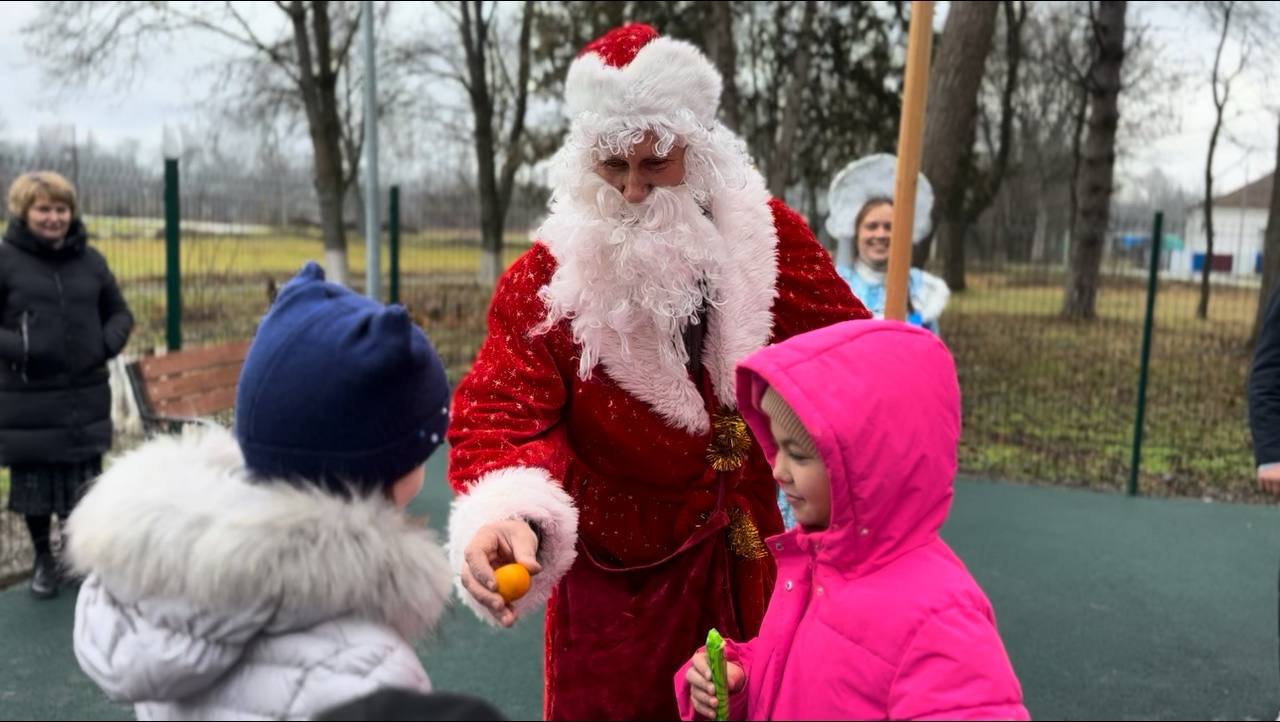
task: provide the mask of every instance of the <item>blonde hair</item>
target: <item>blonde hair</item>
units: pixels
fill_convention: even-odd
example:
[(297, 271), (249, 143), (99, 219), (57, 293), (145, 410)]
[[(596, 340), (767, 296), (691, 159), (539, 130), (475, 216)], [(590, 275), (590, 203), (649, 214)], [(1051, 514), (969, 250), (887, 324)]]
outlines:
[(43, 198), (68, 205), (74, 216), (76, 209), (76, 192), (71, 183), (61, 174), (51, 171), (37, 171), (21, 174), (10, 186), (8, 197), (8, 209), (10, 217), (25, 220), (29, 210), (39, 199)]

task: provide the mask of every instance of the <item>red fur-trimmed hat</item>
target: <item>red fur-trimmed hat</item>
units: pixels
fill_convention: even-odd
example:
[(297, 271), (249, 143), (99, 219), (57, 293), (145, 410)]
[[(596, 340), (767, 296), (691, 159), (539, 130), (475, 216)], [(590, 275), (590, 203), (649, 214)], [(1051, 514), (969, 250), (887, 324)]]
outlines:
[(570, 119), (586, 112), (594, 112), (606, 117), (636, 117), (651, 121), (671, 118), (683, 111), (689, 112), (704, 126), (709, 127), (715, 123), (722, 87), (722, 77), (707, 57), (691, 43), (663, 37), (652, 27), (641, 23), (630, 23), (614, 29), (586, 45), (571, 65), (567, 76), (565, 98)]

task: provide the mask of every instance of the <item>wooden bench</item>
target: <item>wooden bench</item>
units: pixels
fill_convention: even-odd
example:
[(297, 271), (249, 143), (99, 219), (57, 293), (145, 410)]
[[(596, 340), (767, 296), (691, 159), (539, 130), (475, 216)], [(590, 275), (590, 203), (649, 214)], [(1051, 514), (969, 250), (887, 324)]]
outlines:
[(149, 435), (158, 430), (177, 431), (183, 425), (228, 412), (234, 407), (237, 382), (250, 341), (242, 340), (228, 343), (181, 350), (161, 356), (144, 357), (127, 365), (127, 372), (145, 432)]

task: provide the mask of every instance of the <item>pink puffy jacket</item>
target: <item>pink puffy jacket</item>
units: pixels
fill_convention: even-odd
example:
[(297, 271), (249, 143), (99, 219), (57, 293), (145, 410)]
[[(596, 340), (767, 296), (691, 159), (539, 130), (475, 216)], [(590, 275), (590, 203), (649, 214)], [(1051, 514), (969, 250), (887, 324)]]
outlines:
[[(740, 409), (772, 464), (776, 452), (759, 402), (765, 389), (771, 386), (793, 409), (814, 440), (831, 479), (831, 522), (827, 530), (811, 533), (798, 529), (766, 540), (779, 568), (777, 582), (759, 637), (745, 643), (726, 642), (727, 657), (745, 668), (747, 684), (731, 698), (731, 719), (1029, 719), (1018, 682), (998, 634), (991, 605), (971, 575), (938, 534), (950, 506), (960, 424), (960, 398), (954, 363), (944, 344), (926, 330), (891, 321), (853, 321), (807, 333), (753, 354), (739, 365), (737, 388)], [(674, 677), (682, 718), (693, 719), (684, 667)]]

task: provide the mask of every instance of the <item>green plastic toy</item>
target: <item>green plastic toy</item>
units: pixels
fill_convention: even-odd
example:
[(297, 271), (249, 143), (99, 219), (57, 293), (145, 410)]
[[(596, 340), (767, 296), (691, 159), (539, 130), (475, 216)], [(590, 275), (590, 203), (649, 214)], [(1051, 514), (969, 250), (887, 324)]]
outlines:
[(717, 699), (715, 720), (727, 720), (728, 714), (727, 665), (724, 653), (724, 643), (722, 635), (713, 627), (708, 633), (706, 643), (706, 652)]

